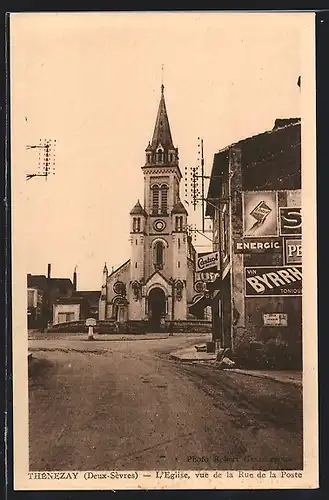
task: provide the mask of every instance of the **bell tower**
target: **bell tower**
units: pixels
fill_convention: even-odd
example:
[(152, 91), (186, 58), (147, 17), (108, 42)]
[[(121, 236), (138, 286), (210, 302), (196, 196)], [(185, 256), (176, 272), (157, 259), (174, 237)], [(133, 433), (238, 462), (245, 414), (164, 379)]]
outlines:
[(109, 274), (106, 265), (104, 266), (102, 288), (99, 311), (99, 318), (104, 319), (109, 318), (131, 322), (132, 327), (139, 322), (138, 328), (145, 329), (146, 321), (149, 331), (160, 331), (172, 321), (185, 321), (188, 317), (188, 303), (192, 301), (195, 263), (195, 251), (187, 232), (187, 212), (180, 198), (180, 183), (182, 176), (179, 166), (179, 157), (178, 150), (173, 141), (166, 106), (164, 88), (162, 83), (159, 103), (152, 137), (145, 150), (145, 162), (142, 168), (144, 180), (144, 194), (143, 201), (137, 201), (130, 212), (130, 259)]
[(129, 296), (129, 319), (147, 319), (154, 324), (159, 323), (160, 318), (184, 320), (187, 316), (187, 303), (188, 261), (187, 212), (180, 199), (180, 183), (182, 176), (179, 166), (179, 158), (178, 149), (173, 142), (167, 111), (164, 92), (164, 85), (162, 84), (157, 114), (152, 137), (145, 150), (145, 163), (142, 167), (144, 179), (144, 196), (143, 205), (138, 201), (130, 212), (131, 222), (130, 236), (131, 248)]

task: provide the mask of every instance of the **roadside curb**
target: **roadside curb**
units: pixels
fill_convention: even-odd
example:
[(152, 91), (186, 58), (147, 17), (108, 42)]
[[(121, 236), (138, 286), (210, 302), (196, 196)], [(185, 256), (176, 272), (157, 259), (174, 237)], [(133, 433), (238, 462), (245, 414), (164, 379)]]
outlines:
[(301, 380), (286, 379), (278, 378), (274, 375), (261, 373), (249, 372), (249, 371), (236, 368), (231, 368), (229, 369), (224, 369), (223, 371), (233, 372), (243, 374), (241, 375), (246, 375), (257, 378), (261, 378), (275, 381), (283, 384), (294, 385), (297, 387), (302, 388), (303, 385)]
[(216, 359), (215, 357), (213, 358), (205, 357), (204, 359), (195, 357), (183, 357), (177, 353), (171, 353), (170, 356), (170, 358), (178, 361), (185, 362), (198, 362), (202, 363), (206, 362), (210, 363), (214, 363)]
[(194, 357), (184, 357), (178, 352), (174, 352), (170, 354), (170, 358), (174, 360), (182, 362), (189, 363), (193, 362), (206, 364), (217, 371), (233, 372), (238, 374), (250, 376), (252, 377), (270, 380), (284, 384), (293, 385), (297, 387), (302, 388), (303, 385), (301, 380), (277, 377), (276, 375), (268, 373), (258, 373), (255, 371), (250, 371), (237, 368), (228, 368), (220, 369), (216, 363), (216, 358), (203, 358), (205, 359)]

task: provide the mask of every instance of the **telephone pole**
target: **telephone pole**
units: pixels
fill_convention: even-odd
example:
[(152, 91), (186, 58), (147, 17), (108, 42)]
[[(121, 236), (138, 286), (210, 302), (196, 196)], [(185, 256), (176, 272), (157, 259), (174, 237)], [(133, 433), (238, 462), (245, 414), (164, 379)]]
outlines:
[(35, 172), (27, 173), (26, 176), (26, 181), (36, 177), (44, 177), (47, 181), (48, 175), (55, 175), (55, 156), (56, 140), (46, 139), (40, 139), (39, 144), (30, 145), (26, 145), (26, 149), (29, 150), (34, 149), (38, 150), (37, 170)]

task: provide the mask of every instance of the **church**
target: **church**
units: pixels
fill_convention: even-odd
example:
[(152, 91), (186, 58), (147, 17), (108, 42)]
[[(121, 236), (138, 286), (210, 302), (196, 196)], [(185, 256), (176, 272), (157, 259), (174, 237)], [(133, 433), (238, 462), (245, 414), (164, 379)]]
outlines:
[(145, 151), (145, 164), (141, 167), (144, 178), (144, 199), (142, 204), (139, 199), (130, 212), (130, 258), (110, 274), (105, 263), (103, 271), (101, 295), (99, 305), (99, 320), (113, 320), (119, 323), (136, 322), (147, 322), (149, 327), (155, 331), (163, 324), (169, 325), (170, 322), (190, 320), (194, 318), (188, 311), (195, 293), (193, 288), (194, 284), (196, 252), (187, 228), (187, 212), (180, 198), (180, 184), (182, 176), (179, 166), (178, 148), (173, 143), (164, 95), (164, 87), (162, 84), (160, 99), (153, 136)]

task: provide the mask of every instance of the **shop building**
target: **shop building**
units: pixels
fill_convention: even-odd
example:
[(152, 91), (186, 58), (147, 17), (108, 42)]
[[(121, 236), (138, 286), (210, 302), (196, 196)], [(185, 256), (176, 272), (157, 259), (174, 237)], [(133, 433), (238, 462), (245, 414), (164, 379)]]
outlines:
[(230, 348), (235, 352), (253, 347), (273, 344), (285, 346), (294, 366), (301, 364), (302, 340), (302, 218), (301, 195), (301, 121), (297, 119), (276, 120), (273, 129), (230, 145), (215, 154), (207, 198), (206, 214), (213, 219), (213, 250), (219, 252), (220, 277), (213, 295), (213, 320), (214, 336), (221, 346)]

